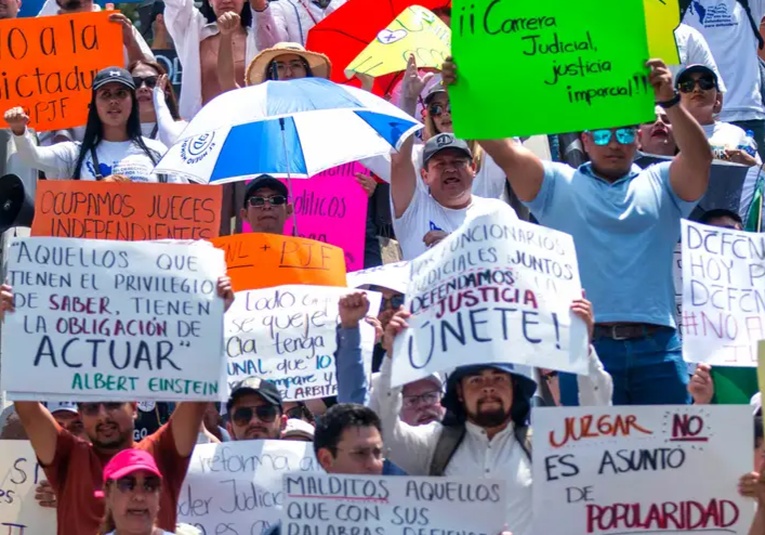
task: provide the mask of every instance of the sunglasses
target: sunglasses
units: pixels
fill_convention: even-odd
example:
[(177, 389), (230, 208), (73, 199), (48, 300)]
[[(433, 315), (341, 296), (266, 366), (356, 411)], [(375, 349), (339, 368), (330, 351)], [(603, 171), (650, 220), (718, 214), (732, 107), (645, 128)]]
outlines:
[(242, 427), (247, 425), (252, 419), (255, 414), (259, 420), (265, 423), (270, 423), (274, 422), (278, 414), (278, 408), (272, 405), (262, 405), (255, 407), (240, 407), (235, 410), (232, 416), (232, 419), (237, 425)]
[(280, 195), (276, 195), (271, 197), (261, 197), (253, 196), (248, 199), (248, 204), (253, 207), (257, 207), (259, 208), (264, 207), (267, 202), (271, 206), (279, 206), (284, 205), (287, 201), (287, 197)]
[[(396, 293), (392, 297), (388, 298), (383, 297), (381, 301), (380, 310), (385, 310), (389, 304), (394, 310), (398, 310), (399, 307), (403, 306), (405, 299), (405, 294)], [(382, 293), (384, 291), (380, 286), (370, 285), (370, 290)]]
[(707, 77), (703, 77), (696, 80), (691, 79), (680, 82), (677, 84), (677, 88), (680, 92), (685, 93), (691, 93), (697, 85), (703, 91), (707, 91), (717, 87), (717, 85), (713, 79)]
[(451, 113), (451, 108), (450, 104), (444, 105), (439, 104), (435, 104), (429, 107), (429, 114), (432, 116), (439, 116), (445, 113)]
[[(135, 477), (130, 476), (128, 477), (124, 477), (116, 480), (115, 484), (118, 490), (123, 493), (133, 492), (139, 484)], [(154, 493), (159, 490), (161, 483), (160, 478), (153, 476), (149, 476), (144, 479), (142, 485), (143, 491), (147, 493)]]
[(105, 402), (101, 403), (89, 402), (87, 403), (80, 403), (79, 408), (82, 413), (88, 416), (94, 416), (100, 412), (100, 408), (102, 405), (107, 412), (113, 412), (123, 408), (123, 402)]
[(139, 77), (133, 76), (133, 81), (136, 88), (137, 89), (141, 87), (144, 82), (148, 88), (153, 89), (157, 85), (158, 79), (157, 75), (152, 76), (144, 77)]
[(301, 419), (305, 418), (312, 419), (312, 416), (306, 406), (298, 405), (286, 411), (285, 413), (288, 419)]
[(619, 128), (614, 131), (607, 129), (594, 130), (590, 132), (594, 143), (598, 146), (605, 146), (609, 144), (614, 134), (618, 143), (624, 145), (630, 144), (634, 142), (636, 138), (636, 130), (633, 128)]

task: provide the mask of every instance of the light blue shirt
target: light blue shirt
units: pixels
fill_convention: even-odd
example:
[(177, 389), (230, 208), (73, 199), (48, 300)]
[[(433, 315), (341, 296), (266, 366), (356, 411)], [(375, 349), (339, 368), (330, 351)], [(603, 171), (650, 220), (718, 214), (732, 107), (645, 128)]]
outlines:
[(680, 220), (690, 214), (698, 202), (686, 202), (679, 198), (671, 187), (669, 177), (670, 162), (656, 164), (643, 169), (634, 164), (626, 176), (612, 183), (596, 176), (588, 162), (577, 169), (559, 163), (544, 162), (545, 174), (540, 192), (534, 200), (526, 204), (541, 225), (573, 235), (582, 283), (588, 298), (593, 304), (596, 322), (639, 322), (675, 327), (674, 312), (674, 287), (672, 271), (673, 251), (680, 237)]

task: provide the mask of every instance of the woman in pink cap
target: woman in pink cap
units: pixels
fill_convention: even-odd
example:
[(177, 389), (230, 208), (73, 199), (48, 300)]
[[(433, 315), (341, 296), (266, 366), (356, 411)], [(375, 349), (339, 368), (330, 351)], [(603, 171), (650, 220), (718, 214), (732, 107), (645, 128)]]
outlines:
[(151, 454), (140, 449), (127, 449), (121, 451), (112, 458), (103, 470), (104, 487), (102, 491), (96, 492), (97, 497), (105, 498), (105, 517), (98, 535), (173, 535), (155, 526), (156, 519), (159, 508), (162, 476)]

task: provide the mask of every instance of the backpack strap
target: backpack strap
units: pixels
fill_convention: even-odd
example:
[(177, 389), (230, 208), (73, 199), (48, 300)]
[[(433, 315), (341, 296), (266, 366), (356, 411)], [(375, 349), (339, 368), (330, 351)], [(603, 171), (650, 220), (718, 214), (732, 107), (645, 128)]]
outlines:
[(464, 424), (457, 425), (443, 426), (442, 431), (439, 437), (430, 466), (429, 473), (430, 476), (443, 476), (445, 469), (465, 436), (466, 430)]
[(749, 0), (738, 0), (742, 7), (746, 13), (749, 20), (750, 25), (754, 33), (758, 43), (758, 47), (761, 51), (765, 45), (763, 38), (759, 31), (759, 23), (755, 21), (750, 7)]
[(515, 437), (518, 442), (523, 449), (525, 453), (530, 461), (532, 460), (532, 431), (531, 427), (527, 426), (521, 427), (516, 427), (514, 431)]

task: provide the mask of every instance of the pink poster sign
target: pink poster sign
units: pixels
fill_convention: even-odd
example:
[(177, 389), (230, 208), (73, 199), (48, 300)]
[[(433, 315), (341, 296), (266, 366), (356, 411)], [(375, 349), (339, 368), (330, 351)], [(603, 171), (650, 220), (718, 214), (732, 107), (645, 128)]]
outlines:
[[(340, 247), (345, 251), (346, 267), (348, 272), (364, 269), (364, 251), (368, 198), (367, 193), (356, 180), (355, 173), (368, 173), (367, 169), (358, 163), (349, 163), (325, 171), (308, 179), (292, 179), (290, 185), (285, 178), (281, 180), (288, 186), (290, 193), (290, 201), (294, 208), (297, 220), (298, 236), (316, 240)], [(285, 225), (284, 235), (293, 235), (293, 218), (289, 217)], [(243, 232), (252, 231), (246, 220), (243, 224)]]

